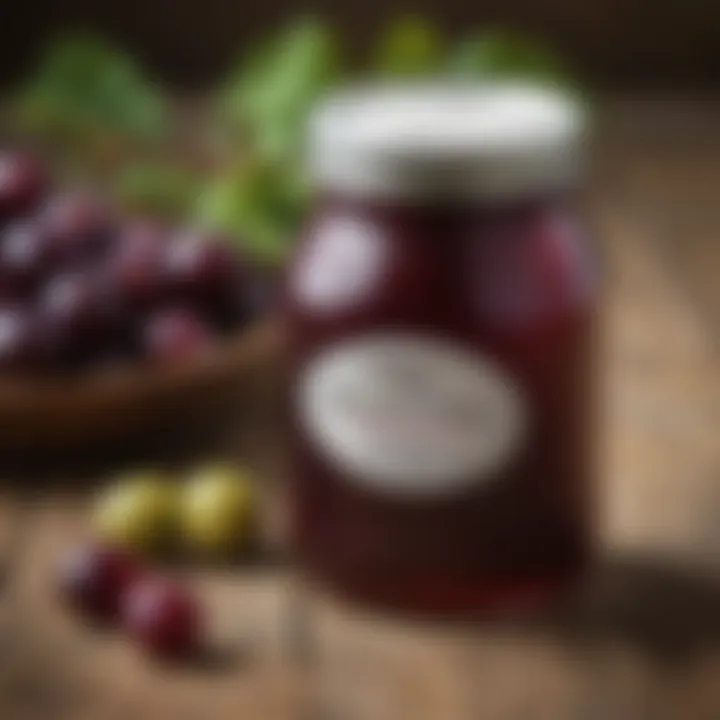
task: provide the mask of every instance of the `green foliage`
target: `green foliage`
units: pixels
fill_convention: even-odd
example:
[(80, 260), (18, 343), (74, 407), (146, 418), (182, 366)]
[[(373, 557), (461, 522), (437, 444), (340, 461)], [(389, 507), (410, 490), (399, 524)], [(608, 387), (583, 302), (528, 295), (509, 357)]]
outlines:
[(306, 18), (284, 29), (279, 36), (264, 46), (258, 48), (242, 61), (222, 93), (220, 101), (223, 116), (234, 127), (248, 132), (252, 151), (270, 162), (296, 161), (304, 134), (307, 116), (311, 108), (340, 78), (342, 65), (336, 36), (328, 27), (314, 19)]
[(309, 113), (320, 98), (339, 82), (343, 74), (343, 64), (336, 34), (329, 28), (314, 18), (303, 18), (285, 28), (265, 45), (258, 47), (243, 59), (220, 94), (219, 103), (221, 120), (240, 141), (241, 163), (212, 181), (200, 198), (196, 215), (202, 224), (240, 236), (251, 249), (266, 259), (277, 260), (282, 258), (301, 221), (307, 205), (305, 189), (298, 172)]
[(307, 204), (307, 190), (298, 177), (262, 162), (251, 162), (228, 172), (212, 181), (199, 199), (196, 218), (201, 225), (231, 234), (241, 239), (249, 249), (263, 259), (275, 262), (282, 260), (302, 221)]
[(441, 72), (443, 68), (444, 52), (444, 44), (440, 33), (436, 26), (421, 17), (414, 15), (409, 15), (397, 19), (387, 27), (381, 37), (375, 53), (374, 66), (380, 75), (392, 77), (424, 77)]
[(184, 167), (177, 164), (166, 164), (158, 162), (130, 163), (118, 172), (114, 186), (116, 194), (122, 206), (130, 210), (175, 219), (182, 219), (186, 218), (203, 186), (201, 178)]
[(100, 39), (87, 35), (67, 35), (51, 45), (33, 75), (21, 89), (16, 99), (15, 109), (23, 127), (32, 132), (74, 143), (105, 146), (108, 136), (114, 142), (147, 142), (160, 140), (167, 128), (165, 103), (162, 95), (144, 75), (130, 56)]

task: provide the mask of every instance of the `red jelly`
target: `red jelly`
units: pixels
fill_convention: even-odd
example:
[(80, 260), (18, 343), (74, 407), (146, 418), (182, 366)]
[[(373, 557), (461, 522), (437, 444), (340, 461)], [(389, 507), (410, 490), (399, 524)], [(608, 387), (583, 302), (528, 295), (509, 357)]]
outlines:
[(356, 599), (399, 609), (445, 613), (481, 613), (543, 603), (574, 582), (586, 566), (591, 548), (589, 505), (596, 265), (572, 201), (581, 168), (582, 116), (573, 102), (550, 91), (511, 86), (478, 88), (379, 90), (332, 99), (316, 116), (311, 139), (312, 168), (321, 200), (289, 273), (286, 311), (291, 347), (291, 461), (294, 537), (299, 557), (313, 575)]

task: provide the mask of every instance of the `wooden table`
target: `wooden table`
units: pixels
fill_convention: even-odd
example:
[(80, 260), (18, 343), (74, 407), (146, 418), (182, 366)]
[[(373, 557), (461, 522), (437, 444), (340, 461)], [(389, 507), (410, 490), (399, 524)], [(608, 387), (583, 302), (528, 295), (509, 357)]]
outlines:
[[(440, 720), (502, 718), (537, 720), (718, 719), (720, 715), (720, 371), (717, 352), (720, 333), (720, 101), (614, 98), (600, 115), (592, 205), (607, 262), (606, 332), (602, 360), (605, 405), (601, 457), (605, 559), (595, 578), (573, 606), (524, 625), (447, 629), (347, 616), (323, 607), (313, 615), (323, 654), (308, 672), (289, 662), (288, 645), (299, 649), (289, 573), (277, 566), (211, 571), (185, 571), (207, 603), (216, 652), (194, 668), (162, 668), (144, 661), (120, 638), (87, 630), (61, 612), (52, 593), (52, 567), (59, 552), (83, 534), (82, 499), (60, 490), (45, 493), (28, 508), (18, 509), (17, 493), (9, 486), (0, 505), (0, 537), (20, 516), (24, 530), (19, 553), (0, 593), (0, 718), (10, 720), (152, 719), (265, 720), (304, 717)], [(318, 682), (330, 709), (324, 714), (306, 712)]]

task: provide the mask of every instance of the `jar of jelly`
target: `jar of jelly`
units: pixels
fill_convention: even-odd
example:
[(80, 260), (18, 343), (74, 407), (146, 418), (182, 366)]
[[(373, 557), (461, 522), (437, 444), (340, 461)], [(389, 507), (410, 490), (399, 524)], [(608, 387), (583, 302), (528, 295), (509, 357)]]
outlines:
[(315, 113), (309, 136), (310, 173), (317, 190), (317, 206), (288, 273), (286, 307), (290, 354), (290, 460), (293, 537), (299, 559), (312, 575), (344, 595), (382, 607), (434, 613), (480, 614), (548, 601), (574, 583), (587, 565), (592, 546), (591, 517), (593, 345), (597, 268), (579, 212), (578, 191), (582, 185), (584, 120), (580, 106), (555, 90), (505, 84), (482, 86), (419, 86), (355, 91), (330, 99)]

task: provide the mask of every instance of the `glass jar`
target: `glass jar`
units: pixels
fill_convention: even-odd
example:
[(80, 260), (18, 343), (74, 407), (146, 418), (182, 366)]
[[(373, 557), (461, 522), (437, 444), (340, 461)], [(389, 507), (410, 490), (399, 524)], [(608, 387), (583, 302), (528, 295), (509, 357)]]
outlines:
[(591, 555), (590, 504), (593, 334), (597, 270), (577, 208), (576, 194), (582, 177), (583, 116), (578, 106), (555, 91), (511, 85), (481, 87), (421, 87), (359, 91), (334, 98), (318, 111), (311, 126), (311, 172), (318, 191), (316, 210), (288, 274), (286, 309), (290, 348), (292, 520), (295, 546), (304, 568), (342, 594), (382, 607), (424, 612), (480, 614), (545, 602), (576, 581)]

